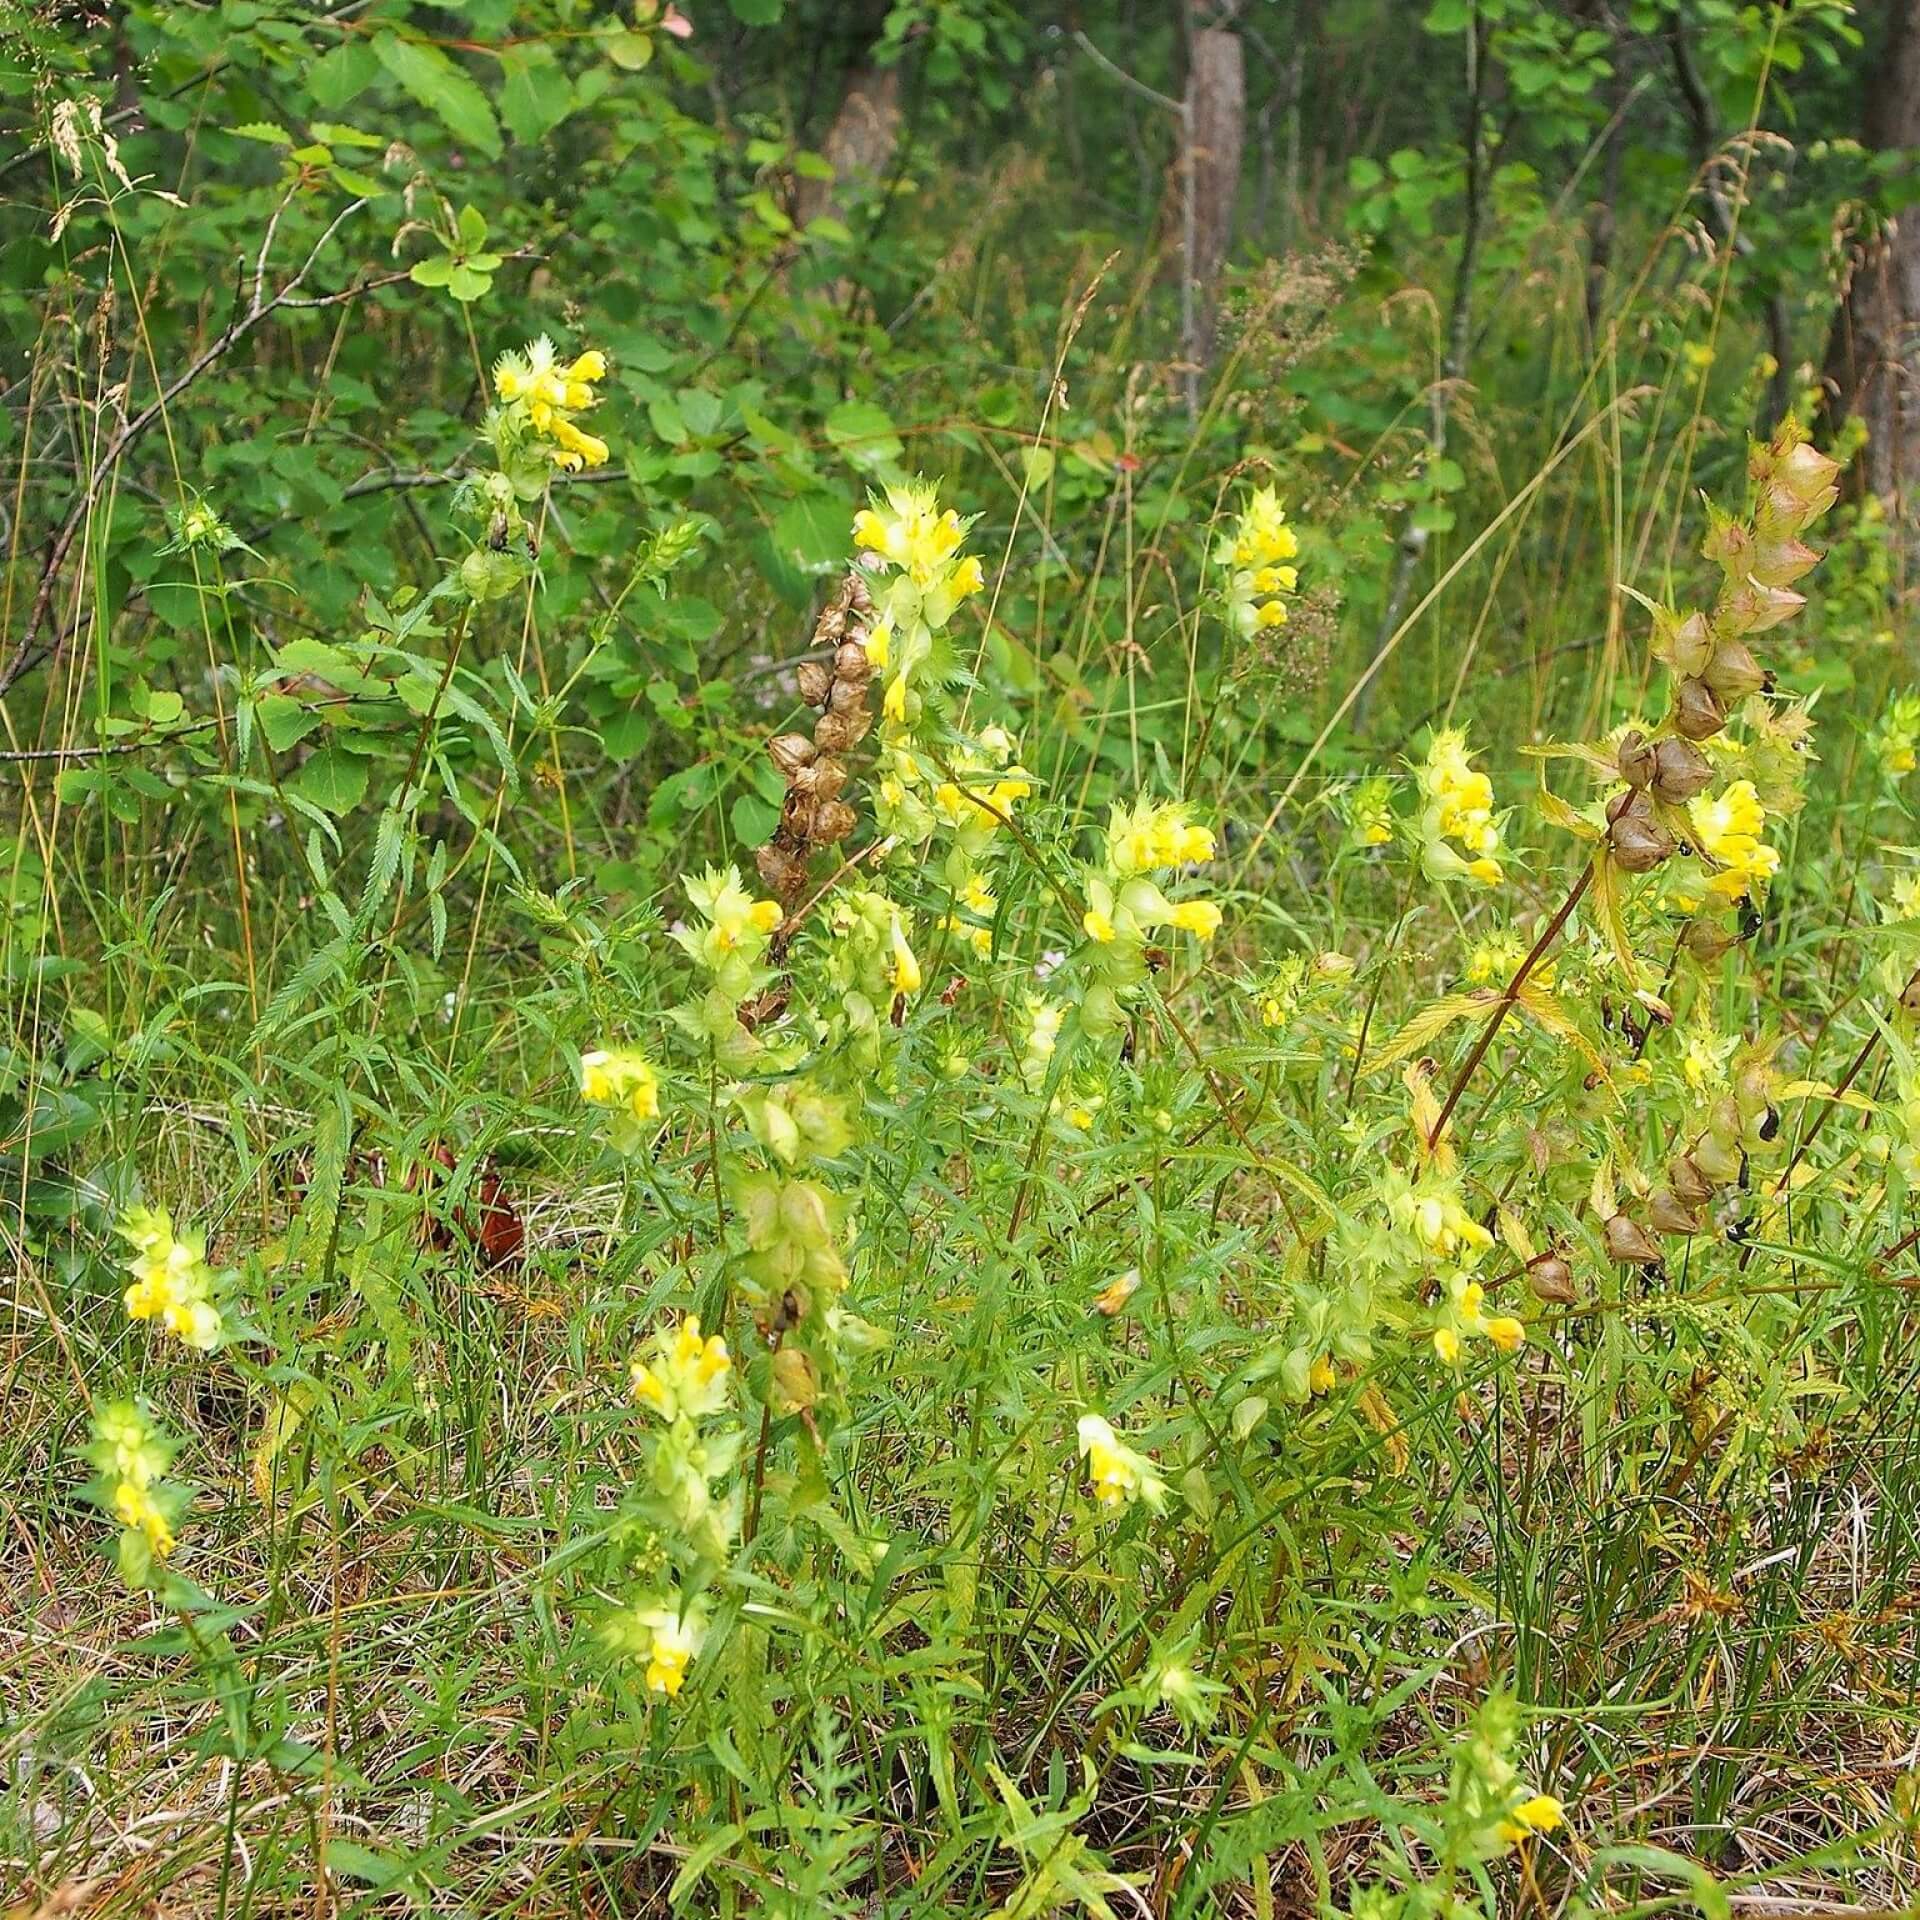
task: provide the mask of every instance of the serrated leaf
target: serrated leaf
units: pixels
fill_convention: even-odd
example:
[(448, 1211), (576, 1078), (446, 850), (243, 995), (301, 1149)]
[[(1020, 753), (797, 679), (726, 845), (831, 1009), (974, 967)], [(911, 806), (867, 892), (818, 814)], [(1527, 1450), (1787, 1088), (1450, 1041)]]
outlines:
[(503, 142), (491, 105), (477, 84), (443, 51), (423, 42), (405, 39), (385, 28), (373, 37), (372, 48), (383, 69), (416, 101), (436, 116), (457, 139), (473, 146), (491, 158), (499, 158)]
[(1365, 1064), (1369, 1072), (1381, 1070), (1426, 1049), (1430, 1043), (1458, 1021), (1478, 1014), (1489, 1013), (1501, 997), (1497, 989), (1476, 987), (1470, 991), (1445, 997), (1411, 1018), (1380, 1054), (1368, 1058)]

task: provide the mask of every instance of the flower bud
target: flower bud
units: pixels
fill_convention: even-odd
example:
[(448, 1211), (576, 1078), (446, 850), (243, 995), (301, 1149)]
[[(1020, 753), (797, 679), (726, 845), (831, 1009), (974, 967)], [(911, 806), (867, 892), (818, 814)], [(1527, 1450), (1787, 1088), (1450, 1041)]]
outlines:
[(1728, 640), (1721, 643), (1702, 677), (1724, 706), (1772, 685), (1772, 675), (1762, 668), (1747, 647), (1739, 640)]
[(1673, 805), (1683, 804), (1712, 782), (1712, 765), (1698, 749), (1685, 740), (1670, 738), (1661, 741), (1654, 750), (1654, 769), (1650, 789), (1657, 800)]
[(1550, 1251), (1537, 1255), (1527, 1263), (1526, 1276), (1530, 1289), (1542, 1301), (1569, 1306), (1575, 1302), (1576, 1294), (1571, 1270), (1566, 1260), (1556, 1253)]
[(768, 744), (768, 752), (780, 772), (789, 778), (808, 766), (816, 759), (818, 751), (813, 741), (798, 733), (788, 733), (773, 737)]
[(1611, 859), (1625, 872), (1639, 874), (1649, 873), (1672, 855), (1675, 845), (1672, 836), (1654, 820), (1635, 812), (1625, 812), (1613, 820), (1608, 831), (1608, 846)]
[(1648, 1219), (1653, 1228), (1662, 1234), (1690, 1236), (1699, 1232), (1702, 1223), (1698, 1212), (1682, 1202), (1667, 1188), (1655, 1190), (1648, 1203)]
[(1675, 695), (1672, 718), (1679, 733), (1691, 741), (1700, 741), (1718, 732), (1725, 726), (1725, 712), (1721, 702), (1704, 680), (1688, 678), (1681, 681)]
[(824, 706), (834, 685), (834, 675), (831, 667), (824, 662), (809, 660), (800, 663), (797, 669), (799, 695), (805, 704), (816, 707)]
[(1616, 765), (1621, 777), (1635, 788), (1643, 789), (1651, 784), (1655, 776), (1655, 749), (1642, 731), (1636, 728), (1623, 735), (1616, 750)]
[(1608, 1256), (1617, 1263), (1625, 1265), (1651, 1266), (1660, 1263), (1661, 1255), (1658, 1246), (1639, 1225), (1623, 1212), (1615, 1212), (1603, 1225), (1603, 1242)]

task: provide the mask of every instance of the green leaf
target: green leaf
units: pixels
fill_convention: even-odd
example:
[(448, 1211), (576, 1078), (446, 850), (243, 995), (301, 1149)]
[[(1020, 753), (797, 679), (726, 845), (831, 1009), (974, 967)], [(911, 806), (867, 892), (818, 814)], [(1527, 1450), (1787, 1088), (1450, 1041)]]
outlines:
[(338, 815), (351, 811), (364, 797), (368, 783), (368, 764), (364, 757), (336, 747), (325, 747), (313, 754), (297, 771), (287, 783), (289, 790), (331, 814)]
[(375, 34), (372, 50), (389, 75), (422, 106), (436, 115), (457, 139), (473, 146), (491, 158), (499, 158), (503, 147), (492, 107), (476, 83), (441, 50), (421, 42), (405, 40), (389, 29)]
[(630, 30), (619, 30), (607, 35), (604, 42), (608, 58), (617, 66), (627, 71), (640, 71), (650, 63), (653, 53), (653, 44), (650, 35)]
[(230, 128), (229, 132), (238, 137), (277, 147), (291, 146), (291, 137), (284, 129), (275, 124), (263, 122), (252, 122)]
[(448, 286), (457, 265), (452, 255), (438, 254), (416, 262), (409, 268), (409, 279), (416, 285), (431, 288), (442, 288)]
[(477, 300), (490, 290), (492, 284), (491, 275), (476, 270), (471, 264), (464, 263), (454, 267), (448, 281), (448, 290), (456, 300), (467, 303)]
[(826, 435), (852, 466), (863, 472), (878, 473), (894, 469), (905, 448), (896, 434), (890, 416), (873, 402), (847, 401), (834, 408), (825, 421)]
[(753, 848), (763, 845), (771, 836), (778, 822), (779, 810), (754, 794), (742, 794), (735, 799), (730, 810), (730, 822), (734, 836), (743, 847)]
[(850, 553), (852, 505), (844, 496), (823, 493), (803, 495), (781, 511), (772, 528), (772, 540), (784, 558), (805, 573), (822, 574), (843, 568)]
[(574, 87), (550, 48), (537, 43), (524, 48), (508, 48), (502, 55), (504, 82), (499, 101), (501, 118), (517, 143), (524, 145), (536, 144), (578, 105)]

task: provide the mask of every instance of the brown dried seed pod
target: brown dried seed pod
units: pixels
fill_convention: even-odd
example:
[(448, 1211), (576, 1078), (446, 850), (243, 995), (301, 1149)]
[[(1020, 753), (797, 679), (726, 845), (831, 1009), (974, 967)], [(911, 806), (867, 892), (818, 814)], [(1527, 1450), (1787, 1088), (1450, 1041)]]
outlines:
[(847, 678), (836, 678), (828, 696), (827, 707), (828, 713), (843, 714), (853, 713), (865, 704), (867, 688), (864, 682), (856, 682)]
[(1763, 670), (1749, 649), (1741, 641), (1729, 640), (1721, 643), (1701, 676), (1723, 704), (1738, 700), (1769, 685), (1771, 676)]
[(1668, 617), (1659, 624), (1664, 656), (1682, 677), (1697, 674), (1711, 657), (1714, 641), (1712, 629), (1705, 615), (1697, 609), (1681, 617)]
[(1634, 812), (1627, 812), (1614, 819), (1608, 830), (1608, 847), (1613, 860), (1623, 871), (1638, 874), (1649, 873), (1672, 855), (1675, 844), (1673, 838), (1658, 822)]
[(834, 676), (830, 667), (823, 662), (809, 660), (800, 663), (797, 670), (798, 687), (802, 700), (808, 705), (818, 707), (825, 705), (834, 683)]
[(1699, 1232), (1702, 1223), (1698, 1212), (1681, 1201), (1667, 1188), (1654, 1191), (1648, 1202), (1649, 1225), (1662, 1234), (1690, 1236)]
[(1603, 1225), (1603, 1241), (1609, 1257), (1619, 1264), (1645, 1266), (1657, 1265), (1661, 1258), (1659, 1247), (1640, 1226), (1623, 1212), (1616, 1212)]
[(796, 786), (789, 788), (783, 803), (780, 826), (782, 832), (798, 845), (804, 847), (807, 842), (815, 837), (814, 828), (820, 804), (814, 796)]
[(784, 903), (791, 904), (805, 889), (807, 877), (804, 855), (782, 840), (777, 839), (757, 850), (756, 864), (762, 878), (772, 893)]
[(835, 653), (833, 664), (836, 675), (843, 679), (864, 683), (872, 674), (872, 663), (863, 646), (852, 640), (839, 645)]
[(1630, 729), (1622, 738), (1616, 750), (1616, 766), (1622, 778), (1637, 789), (1647, 788), (1655, 777), (1655, 749), (1640, 729)]
[(1572, 1305), (1577, 1297), (1569, 1263), (1558, 1254), (1551, 1251), (1537, 1255), (1527, 1263), (1526, 1276), (1530, 1289), (1540, 1300), (1561, 1305)]
[(1672, 717), (1677, 730), (1690, 741), (1699, 741), (1718, 733), (1725, 725), (1725, 710), (1712, 690), (1702, 679), (1690, 678), (1681, 681), (1676, 691)]
[(787, 733), (773, 737), (768, 743), (768, 753), (782, 774), (790, 779), (813, 763), (818, 756), (818, 749), (812, 740), (800, 733)]
[(1671, 1190), (1683, 1204), (1694, 1207), (1702, 1206), (1712, 1197), (1712, 1185), (1689, 1153), (1674, 1155), (1668, 1165), (1668, 1179)]
[(831, 845), (846, 837), (858, 822), (853, 808), (844, 802), (836, 800), (820, 804), (814, 812), (810, 839), (820, 845)]
[(805, 772), (810, 783), (809, 790), (819, 799), (825, 801), (837, 798), (846, 786), (849, 775), (844, 763), (830, 756), (824, 756)]
[(862, 710), (848, 713), (827, 713), (816, 725), (814, 735), (816, 745), (825, 753), (838, 754), (851, 750), (868, 732), (872, 723), (871, 714)]
[(1679, 739), (1665, 739), (1653, 750), (1654, 770), (1650, 788), (1657, 799), (1670, 804), (1682, 804), (1711, 783), (1713, 772), (1710, 762), (1690, 742)]
[(1721, 919), (1703, 916), (1690, 922), (1683, 936), (1683, 945), (1696, 959), (1708, 963), (1719, 958), (1738, 942), (1738, 935)]

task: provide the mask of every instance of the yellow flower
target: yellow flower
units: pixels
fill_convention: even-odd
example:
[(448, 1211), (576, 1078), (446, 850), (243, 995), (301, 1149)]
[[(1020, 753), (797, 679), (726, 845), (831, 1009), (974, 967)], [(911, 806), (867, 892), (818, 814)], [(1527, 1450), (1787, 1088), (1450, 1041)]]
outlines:
[(1313, 1361), (1309, 1370), (1308, 1382), (1310, 1392), (1317, 1395), (1331, 1391), (1338, 1379), (1330, 1357), (1323, 1354)]
[(1086, 1462), (1096, 1500), (1105, 1506), (1118, 1507), (1142, 1500), (1157, 1511), (1165, 1502), (1165, 1486), (1152, 1460), (1123, 1443), (1104, 1417), (1092, 1413), (1081, 1417), (1077, 1425), (1078, 1450)]
[(1500, 1351), (1510, 1353), (1519, 1349), (1525, 1342), (1525, 1328), (1518, 1319), (1511, 1316), (1493, 1316), (1486, 1319), (1484, 1326), (1485, 1334)]
[(205, 1261), (203, 1235), (176, 1237), (170, 1215), (164, 1209), (131, 1209), (118, 1223), (117, 1230), (135, 1249), (135, 1257), (126, 1265), (134, 1283), (124, 1293), (124, 1310), (134, 1320), (157, 1319), (188, 1346), (207, 1352), (221, 1345), (226, 1329), (214, 1295), (215, 1278)]
[(1512, 1843), (1517, 1843), (1536, 1833), (1551, 1832), (1564, 1822), (1564, 1805), (1555, 1795), (1540, 1793), (1530, 1796), (1513, 1809), (1501, 1826), (1501, 1837)]
[(1083, 916), (1083, 928), (1090, 939), (1103, 944), (1111, 943), (1115, 936), (1113, 921), (1108, 913), (1097, 908), (1089, 908)]
[(687, 1669), (698, 1652), (705, 1631), (699, 1622), (672, 1608), (660, 1606), (641, 1609), (637, 1616), (638, 1624), (649, 1632), (644, 1680), (649, 1692), (672, 1698), (678, 1696), (683, 1687)]
[(1452, 1328), (1442, 1326), (1433, 1332), (1432, 1343), (1436, 1353), (1443, 1363), (1453, 1366), (1458, 1364), (1461, 1353), (1461, 1343), (1458, 1335)]
[(854, 542), (865, 552), (903, 571), (922, 589), (944, 583), (955, 598), (979, 590), (981, 583), (978, 561), (962, 562), (957, 568), (949, 566), (965, 534), (956, 512), (938, 507), (936, 487), (923, 482), (886, 488), (886, 511), (870, 507), (857, 513), (853, 525)]
[(1707, 875), (1707, 893), (1729, 902), (1745, 898), (1755, 882), (1765, 882), (1779, 869), (1779, 851), (1760, 840), (1766, 825), (1765, 811), (1753, 782), (1739, 779), (1717, 797), (1695, 796), (1689, 810), (1699, 852), (1719, 869)]
[(122, 1480), (114, 1487), (114, 1504), (116, 1515), (124, 1525), (144, 1533), (154, 1554), (163, 1559), (172, 1553), (177, 1543), (173, 1532), (146, 1485), (131, 1478)]
[(1264, 631), (1284, 625), (1288, 617), (1286, 607), (1276, 599), (1269, 599), (1255, 608), (1255, 625)]
[(659, 1111), (659, 1085), (656, 1070), (643, 1054), (631, 1049), (614, 1050), (600, 1049), (584, 1053), (581, 1058), (580, 1093), (589, 1104), (619, 1108), (642, 1122), (656, 1118)]
[(682, 1417), (698, 1418), (718, 1412), (726, 1403), (731, 1362), (725, 1340), (718, 1336), (703, 1337), (698, 1317), (686, 1316), (671, 1335), (663, 1328), (653, 1336), (651, 1361), (636, 1355), (630, 1365), (630, 1382), (635, 1397), (670, 1422)]
[(984, 578), (981, 563), (977, 557), (967, 556), (956, 565), (948, 581), (948, 590), (956, 600), (981, 592), (984, 587)]
[(1221, 910), (1213, 903), (1201, 899), (1174, 904), (1168, 923), (1180, 930), (1191, 933), (1203, 940), (1210, 940), (1218, 930), (1222, 919)]
[(594, 385), (606, 374), (605, 356), (589, 348), (565, 368), (558, 366), (552, 340), (542, 335), (520, 352), (503, 354), (494, 369), (494, 390), (506, 408), (524, 407), (526, 421), (535, 435), (552, 443), (547, 451), (556, 466), (566, 471), (603, 465), (610, 455), (605, 442), (577, 427), (571, 416), (595, 403)]
[(892, 917), (889, 938), (892, 959), (891, 978), (896, 993), (910, 995), (918, 991), (922, 984), (922, 971), (908, 942), (900, 914), (896, 910)]

